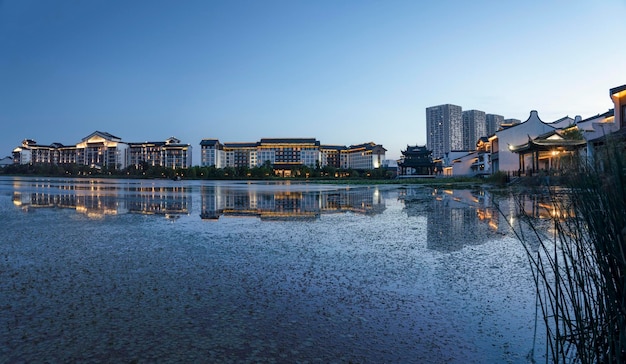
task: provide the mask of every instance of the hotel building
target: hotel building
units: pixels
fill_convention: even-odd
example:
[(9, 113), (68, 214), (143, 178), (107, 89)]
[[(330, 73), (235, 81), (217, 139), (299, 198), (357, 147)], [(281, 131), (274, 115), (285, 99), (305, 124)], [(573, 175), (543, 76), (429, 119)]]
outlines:
[(85, 165), (97, 168), (107, 167), (114, 169), (125, 169), (128, 165), (128, 153), (129, 145), (121, 141), (121, 138), (105, 132), (96, 131), (81, 140), (75, 147), (76, 163), (80, 165)]
[(372, 142), (351, 146), (321, 145), (319, 141), (313, 138), (263, 138), (259, 142), (251, 143), (221, 143), (216, 139), (204, 139), (200, 142), (201, 150), (201, 166), (213, 166), (217, 168), (232, 167), (259, 167), (266, 163), (270, 163), (275, 170), (287, 170), (293, 167), (306, 166), (311, 168), (329, 166), (336, 168), (369, 169), (374, 169), (380, 167), (384, 159), (386, 150), (381, 146)]
[(125, 169), (129, 166), (139, 166), (146, 163), (150, 166), (159, 166), (171, 168), (186, 168), (191, 166), (191, 145), (183, 144), (177, 139), (172, 137), (162, 142), (129, 143), (123, 141), (118, 137), (106, 132), (95, 131), (73, 146), (66, 146), (59, 143), (54, 143), (50, 145), (41, 145), (30, 139), (23, 140), (22, 145), (13, 150), (14, 164), (67, 164), (74, 163), (95, 168)]
[(150, 166), (158, 166), (175, 169), (178, 168), (186, 168), (191, 167), (191, 147), (187, 144), (182, 144), (180, 140), (171, 136), (167, 140), (159, 142), (129, 143), (129, 165), (136, 166), (146, 163)]

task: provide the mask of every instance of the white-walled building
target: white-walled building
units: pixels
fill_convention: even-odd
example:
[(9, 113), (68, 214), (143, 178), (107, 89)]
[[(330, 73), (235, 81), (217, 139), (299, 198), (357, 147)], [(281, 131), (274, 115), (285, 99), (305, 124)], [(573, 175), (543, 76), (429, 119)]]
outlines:
[(116, 169), (123, 169), (127, 167), (128, 163), (128, 144), (121, 141), (121, 138), (105, 132), (96, 131), (84, 138), (76, 146), (76, 163), (80, 165), (85, 165), (97, 168), (106, 167)]
[(242, 143), (239, 142), (235, 143), (224, 143), (224, 150), (225, 160), (224, 167), (243, 167), (252, 168), (257, 166), (257, 143)]
[(152, 142), (129, 143), (128, 160), (128, 165), (139, 167), (144, 164), (150, 166), (158, 166), (175, 169), (180, 168), (186, 168), (191, 167), (192, 157), (192, 147), (188, 144), (184, 144), (178, 139), (173, 136), (164, 141)]
[(352, 145), (342, 152), (342, 156), (346, 156), (342, 160), (342, 168), (349, 169), (347, 168), (365, 170), (375, 169), (381, 167), (384, 159), (386, 150), (382, 145), (378, 145), (372, 142), (356, 145)]
[(203, 139), (200, 144), (201, 146), (202, 166), (214, 166), (218, 168), (231, 167), (246, 167), (250, 168), (259, 167), (266, 163), (271, 164), (275, 170), (288, 170), (292, 167), (305, 166), (312, 168), (330, 166), (336, 168), (368, 170), (381, 167), (385, 156), (386, 149), (372, 142), (348, 146), (322, 145), (315, 138), (263, 138), (259, 142), (249, 143), (221, 143), (216, 139)]
[(223, 168), (225, 165), (225, 160), (226, 158), (223, 144), (222, 144), (216, 139), (204, 139), (200, 142), (201, 150), (201, 166), (205, 167), (212, 166), (219, 168)]
[(626, 128), (626, 84), (621, 86), (610, 89), (610, 96), (614, 104), (614, 113), (615, 121), (619, 127), (620, 130)]
[(263, 138), (257, 145), (257, 167), (267, 162), (276, 167), (287, 168), (296, 165), (304, 165), (313, 168), (321, 162), (320, 142), (313, 138)]
[(160, 166), (170, 168), (189, 168), (192, 163), (192, 149), (190, 145), (181, 143), (179, 139), (171, 137), (161, 142), (153, 142), (131, 143), (124, 142), (118, 137), (106, 132), (96, 131), (81, 140), (77, 145), (67, 146), (57, 143), (49, 145), (39, 145), (34, 140), (28, 139), (24, 140), (21, 146), (14, 149), (13, 154), (14, 164), (75, 164), (88, 166), (95, 168), (124, 169), (131, 165), (137, 166), (145, 164), (152, 166)]
[(533, 139), (540, 135), (545, 134), (556, 129), (551, 124), (545, 123), (539, 118), (537, 111), (533, 110), (530, 114), (529, 118), (524, 122), (510, 126), (496, 132), (497, 139), (492, 146), (492, 170), (495, 172), (499, 171), (508, 172), (517, 172), (519, 169), (519, 156), (510, 150), (515, 146), (527, 143), (529, 139)]
[(607, 110), (607, 112), (588, 118), (577, 123), (578, 130), (580, 130), (584, 138), (587, 142), (587, 146), (586, 150), (588, 161), (593, 162), (596, 158), (595, 153), (596, 149), (604, 144), (607, 136), (618, 131), (620, 128), (619, 123), (616, 122), (614, 109)]

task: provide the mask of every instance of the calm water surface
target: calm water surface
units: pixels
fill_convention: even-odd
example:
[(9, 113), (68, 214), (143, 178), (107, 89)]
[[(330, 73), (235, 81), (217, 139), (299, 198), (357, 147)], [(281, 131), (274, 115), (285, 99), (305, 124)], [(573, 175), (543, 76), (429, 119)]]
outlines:
[(417, 186), (361, 186), (227, 182), (28, 178), (0, 178), (0, 362), (253, 362), (348, 363), (526, 363), (542, 359), (542, 339), (535, 339), (535, 293), (524, 249), (510, 233), (505, 219), (491, 204), (497, 199), (511, 216), (515, 215), (508, 197), (499, 198), (484, 190), (441, 191)]

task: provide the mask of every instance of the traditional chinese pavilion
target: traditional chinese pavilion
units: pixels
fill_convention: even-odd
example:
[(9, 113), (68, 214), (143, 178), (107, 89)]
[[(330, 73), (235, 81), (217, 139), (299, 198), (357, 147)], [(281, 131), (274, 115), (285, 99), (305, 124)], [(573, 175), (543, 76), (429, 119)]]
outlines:
[(435, 175), (435, 164), (432, 159), (432, 151), (427, 149), (426, 146), (407, 146), (407, 150), (401, 152), (403, 156), (402, 157), (398, 164), (399, 170), (401, 176), (409, 176), (414, 175), (431, 176)]

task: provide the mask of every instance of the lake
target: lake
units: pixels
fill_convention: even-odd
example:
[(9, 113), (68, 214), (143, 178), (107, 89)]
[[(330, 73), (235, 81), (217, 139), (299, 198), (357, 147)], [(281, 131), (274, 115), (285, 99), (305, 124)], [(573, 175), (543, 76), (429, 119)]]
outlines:
[[(254, 362), (275, 363), (525, 363), (545, 360), (544, 332), (536, 327), (536, 295), (524, 247), (512, 234), (506, 219), (515, 219), (516, 205), (510, 195), (492, 193), (489, 189), (443, 190), (414, 185), (343, 185), (292, 183), (1, 177), (0, 182), (0, 362), (205, 362), (228, 363)], [(497, 201), (505, 216), (493, 204)]]

